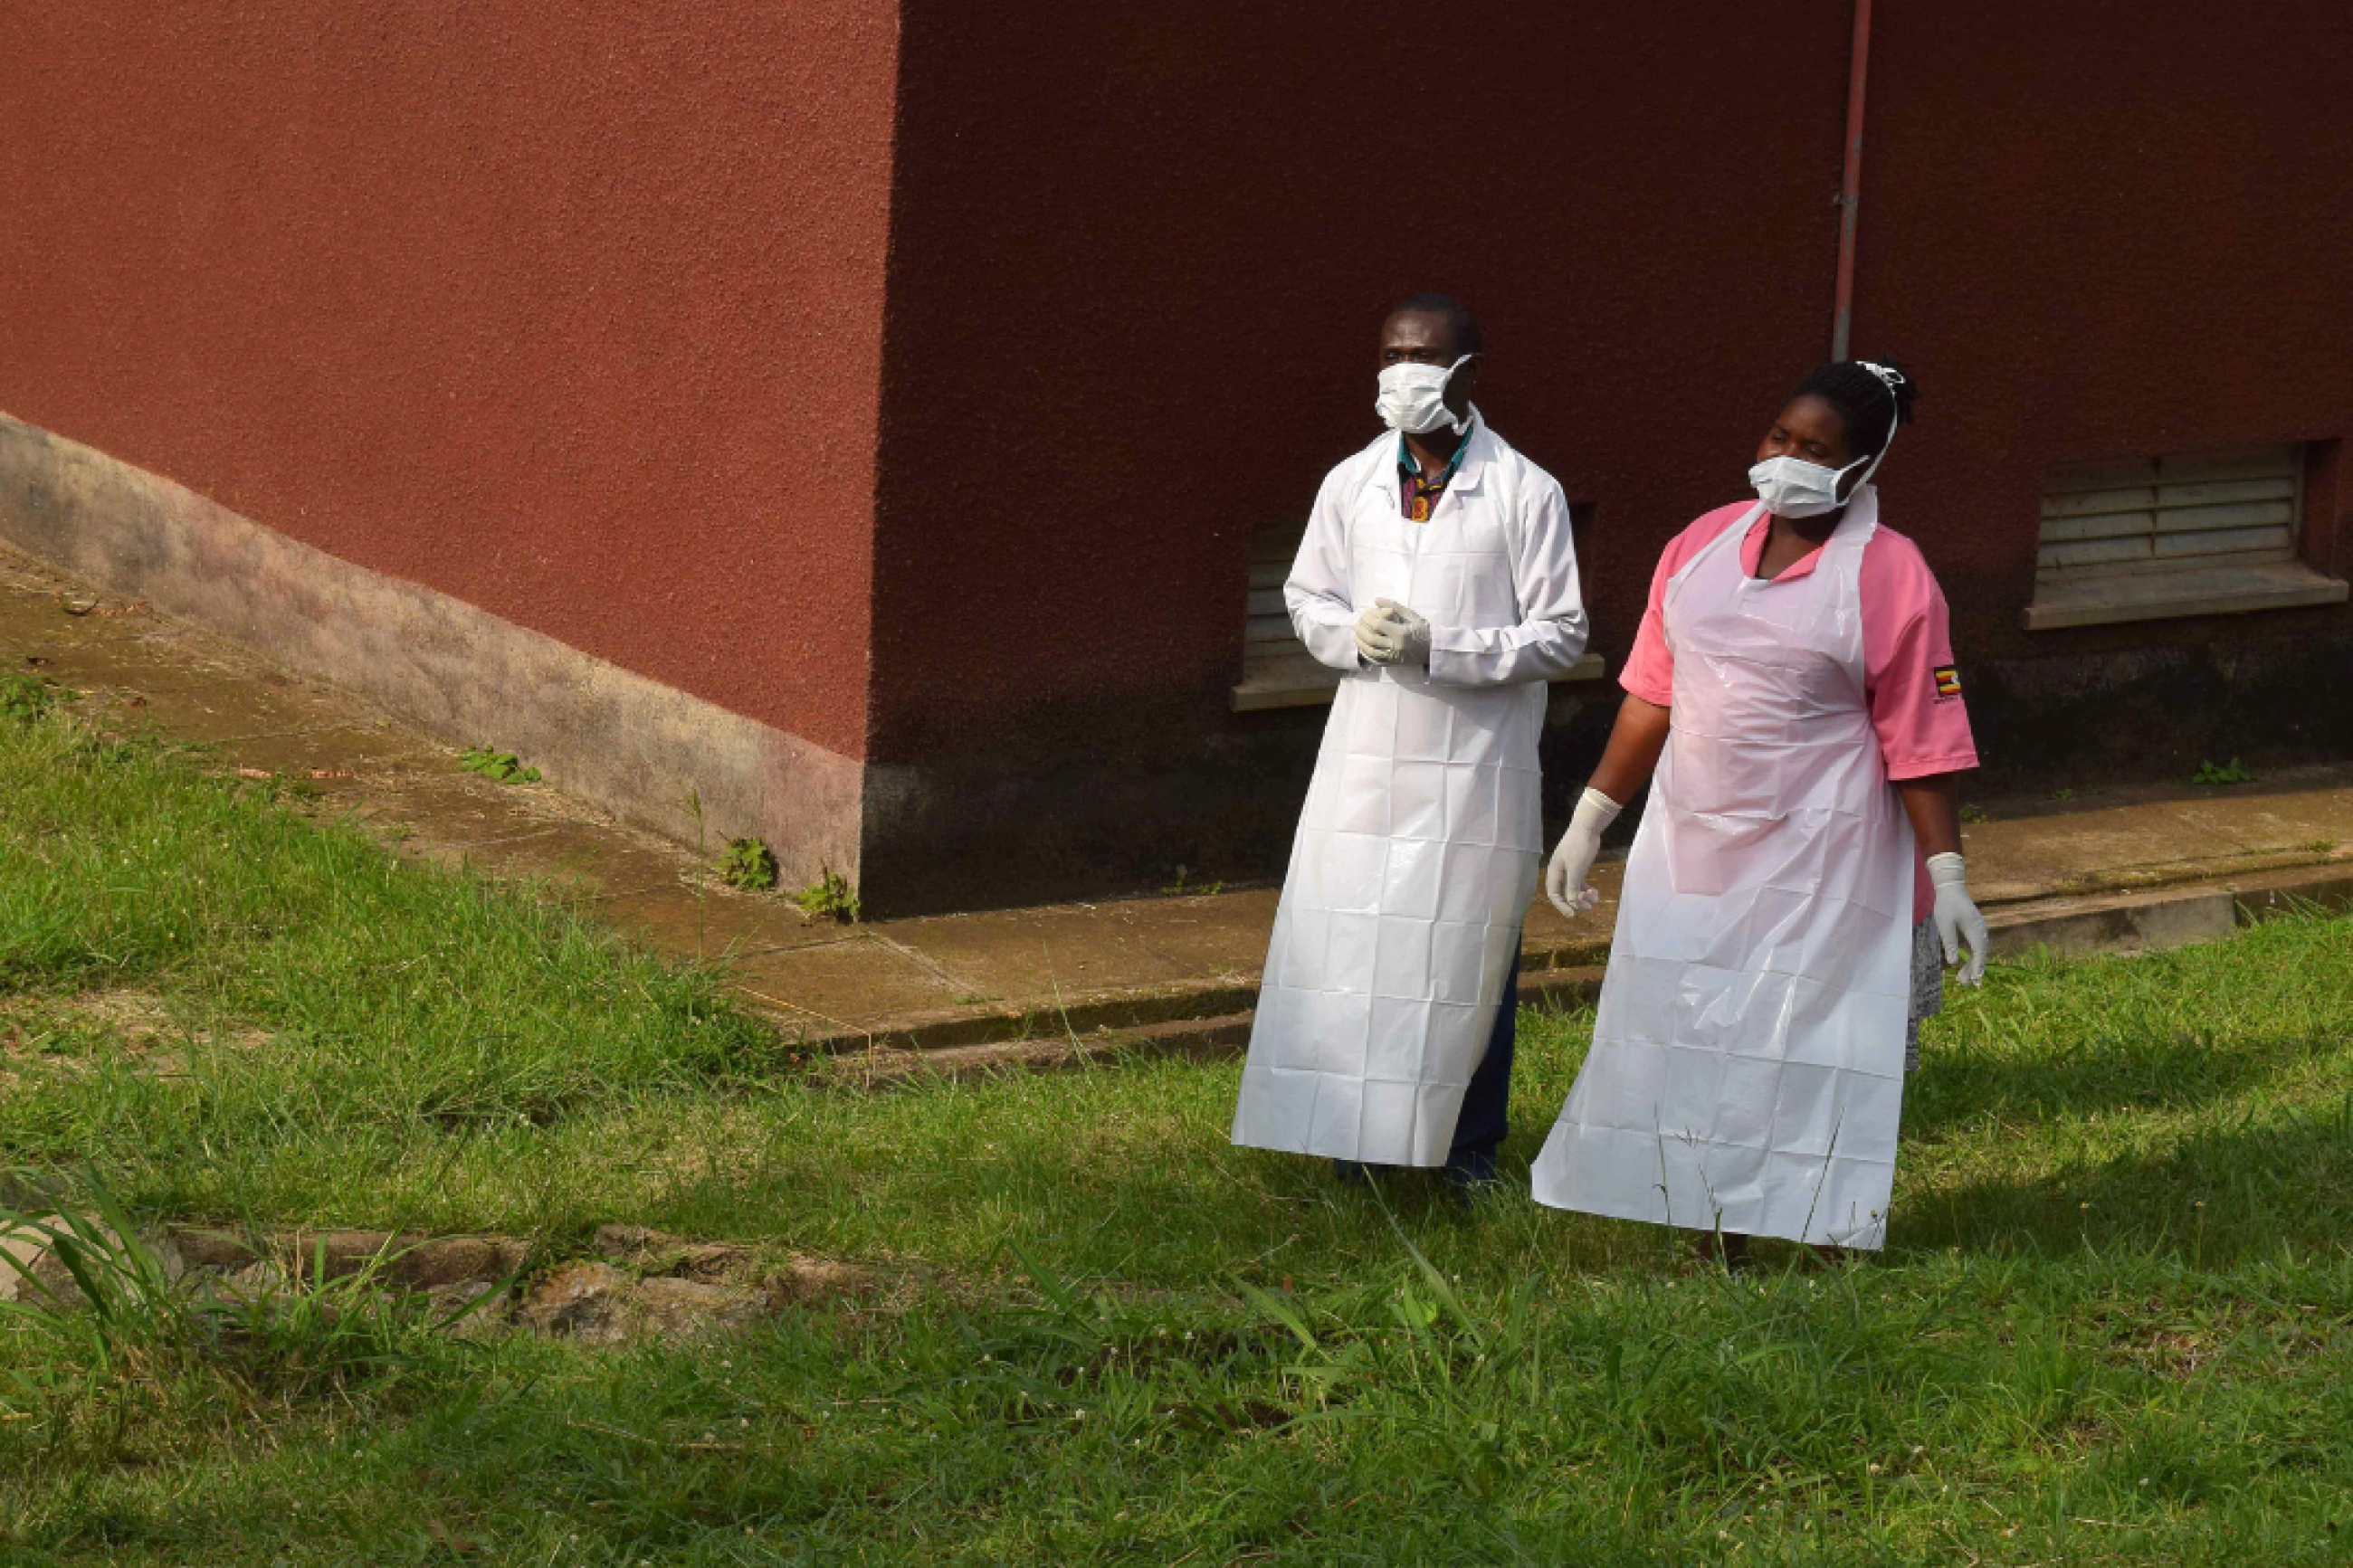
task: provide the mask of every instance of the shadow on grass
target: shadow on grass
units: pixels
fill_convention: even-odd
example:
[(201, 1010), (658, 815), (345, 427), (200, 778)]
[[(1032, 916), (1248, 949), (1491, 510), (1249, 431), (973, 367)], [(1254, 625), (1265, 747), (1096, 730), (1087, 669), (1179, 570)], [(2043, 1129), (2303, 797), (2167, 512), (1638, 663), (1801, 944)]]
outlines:
[(2253, 1105), (2240, 1117), (2217, 1117), (2162, 1148), (2059, 1169), (2028, 1179), (1998, 1179), (1961, 1184), (1929, 1194), (1900, 1215), (1893, 1240), (1900, 1249), (1943, 1248), (2045, 1254), (2124, 1247), (2173, 1254), (2202, 1267), (2280, 1250), (2334, 1252), (2353, 1234), (2353, 1091), (2333, 1104), (2307, 1107)]
[(2202, 1032), (2180, 1031), (2161, 1037), (2097, 1036), (2071, 1049), (2013, 1055), (1969, 1046), (1927, 1049), (1922, 1068), (1906, 1083), (1902, 1129), (1907, 1141), (1925, 1141), (1991, 1117), (2004, 1122), (2031, 1122), (2119, 1110), (2186, 1110), (2232, 1096), (2293, 1065), (2343, 1050), (2342, 1042), (2324, 1037), (2283, 1037), (2221, 1042)]

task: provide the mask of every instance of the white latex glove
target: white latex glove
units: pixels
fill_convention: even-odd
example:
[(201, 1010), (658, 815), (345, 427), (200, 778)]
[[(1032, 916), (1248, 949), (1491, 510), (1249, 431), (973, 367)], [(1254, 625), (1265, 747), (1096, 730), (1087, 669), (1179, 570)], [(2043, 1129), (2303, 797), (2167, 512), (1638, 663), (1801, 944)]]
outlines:
[(1622, 812), (1622, 805), (1589, 787), (1583, 794), (1564, 833), (1548, 862), (1545, 888), (1549, 901), (1568, 919), (1597, 905), (1599, 896), (1587, 880), (1600, 848), (1601, 835)]
[(1368, 662), (1380, 665), (1406, 664), (1425, 668), (1429, 662), (1430, 643), (1430, 622), (1410, 609), (1388, 598), (1377, 598), (1374, 609), (1359, 618), (1355, 628), (1361, 654)]
[[(1964, 856), (1957, 852), (1930, 856), (1926, 863), (1935, 891), (1933, 917), (1947, 964), (1961, 964), (1957, 979), (1963, 984), (1974, 985), (1981, 983), (1987, 962), (1989, 937), (1987, 922), (1968, 893)], [(1962, 965), (1962, 947), (1965, 941), (1968, 951), (1968, 962)]]
[(1356, 619), (1353, 629), (1360, 658), (1367, 664), (1378, 665), (1395, 662), (1387, 639), (1391, 623), (1387, 611), (1375, 606), (1365, 609)]

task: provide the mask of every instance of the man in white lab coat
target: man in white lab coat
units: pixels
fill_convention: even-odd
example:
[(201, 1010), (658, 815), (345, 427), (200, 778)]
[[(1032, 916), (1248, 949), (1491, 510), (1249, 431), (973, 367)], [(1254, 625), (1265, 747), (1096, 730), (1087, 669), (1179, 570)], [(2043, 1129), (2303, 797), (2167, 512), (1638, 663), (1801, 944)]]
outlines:
[(1271, 944), (1231, 1138), (1237, 1144), (1332, 1157), (1349, 1174), (1368, 1164), (1439, 1167), (1468, 1184), (1492, 1182), (1505, 1121), (1521, 927), (1536, 883), (1542, 847), (1537, 749), (1548, 680), (1575, 664), (1588, 637), (1562, 487), (1493, 433), (1471, 401), (1482, 358), (1478, 324), (1456, 300), (1417, 294), (1388, 315), (1381, 331), (1378, 411), (1388, 430), (1324, 479), (1284, 592), (1295, 630), (1316, 659), (1344, 671), (1302, 816)]

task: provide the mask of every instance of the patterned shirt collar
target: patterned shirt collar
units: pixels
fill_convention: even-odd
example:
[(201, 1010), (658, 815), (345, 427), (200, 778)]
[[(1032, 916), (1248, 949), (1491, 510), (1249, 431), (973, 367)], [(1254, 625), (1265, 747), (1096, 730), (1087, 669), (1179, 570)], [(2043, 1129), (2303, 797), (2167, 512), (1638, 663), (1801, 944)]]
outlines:
[(1409, 521), (1427, 521), (1461, 465), (1478, 422), (1469, 420), (1445, 468), (1433, 479), (1423, 479), (1418, 459), (1414, 456), (1402, 433), (1398, 436), (1398, 461), (1400, 514)]
[[(1444, 468), (1432, 483), (1440, 488), (1451, 479), (1461, 465), (1475, 428), (1475, 421), (1466, 421), (1463, 430)], [(1419, 477), (1420, 470), (1419, 461), (1414, 456), (1404, 436), (1401, 432), (1398, 437), (1398, 463), (1402, 474), (1409, 478)]]

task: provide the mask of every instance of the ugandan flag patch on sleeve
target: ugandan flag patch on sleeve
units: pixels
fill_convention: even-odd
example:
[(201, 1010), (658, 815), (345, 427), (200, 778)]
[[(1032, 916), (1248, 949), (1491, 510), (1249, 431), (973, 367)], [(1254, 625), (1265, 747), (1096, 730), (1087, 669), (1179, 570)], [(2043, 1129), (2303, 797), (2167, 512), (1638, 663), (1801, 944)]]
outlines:
[(1962, 692), (1962, 685), (1956, 667), (1951, 665), (1936, 668), (1933, 671), (1937, 698), (1942, 699), (1958, 697)]

